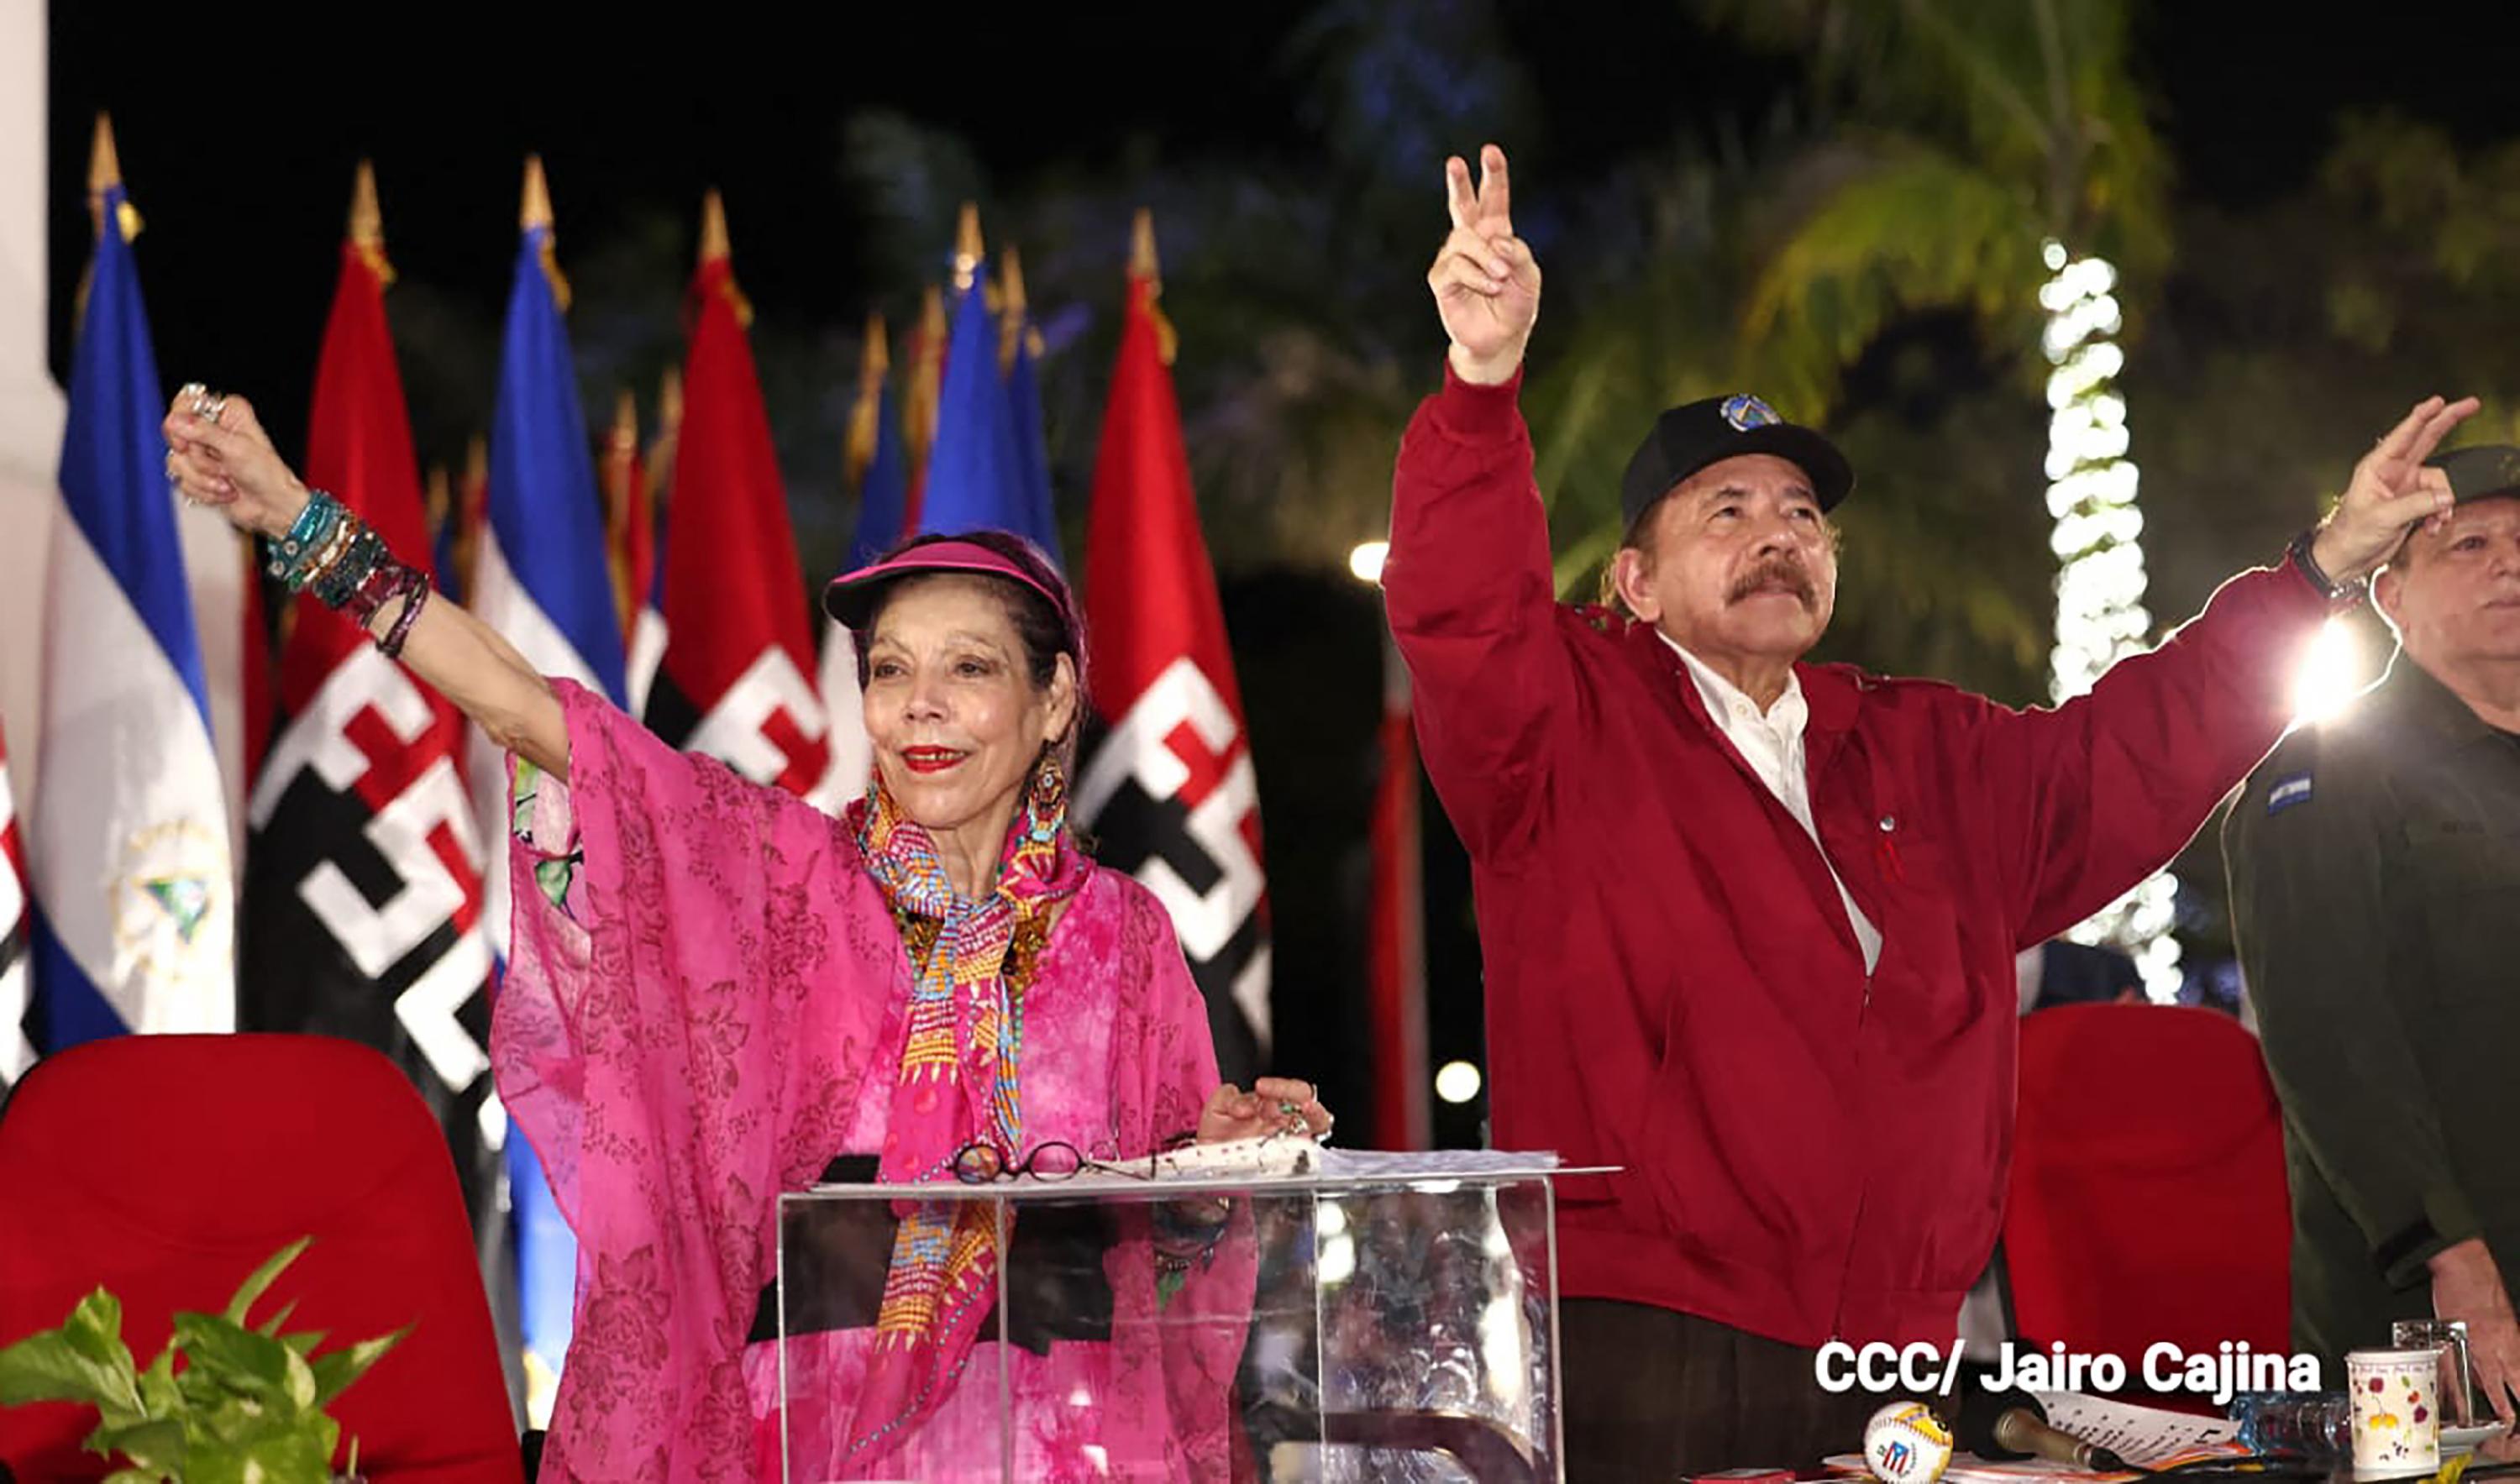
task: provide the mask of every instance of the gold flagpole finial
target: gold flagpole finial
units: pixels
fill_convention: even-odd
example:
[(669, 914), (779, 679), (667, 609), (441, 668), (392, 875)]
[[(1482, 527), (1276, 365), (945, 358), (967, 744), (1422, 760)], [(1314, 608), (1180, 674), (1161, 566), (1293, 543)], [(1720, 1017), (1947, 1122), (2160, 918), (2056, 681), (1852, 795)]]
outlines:
[(954, 260), (954, 283), (958, 294), (968, 291), (980, 267), (985, 252), (976, 202), (965, 202), (959, 213)]
[(704, 193), (698, 265), (701, 270), (713, 263), (728, 263), (728, 271), (719, 283), (717, 291), (727, 295), (733, 304), (740, 324), (748, 329), (753, 321), (752, 307), (735, 281), (731, 266), (731, 247), (721, 194), (716, 189)]
[(556, 222), (543, 164), (538, 155), (529, 155), (526, 159), (519, 222), (521, 231), (544, 230), (539, 256), (558, 309), (565, 314), (571, 303), (570, 284), (559, 266), (556, 246)]
[(863, 492), (866, 470), (871, 466), (880, 434), (880, 415), (889, 361), (885, 322), (880, 312), (870, 312), (865, 330), (857, 393), (849, 417), (844, 443), (845, 477), (848, 489)]
[(1004, 310), (1009, 315), (1021, 316), (1028, 306), (1018, 250), (1011, 244), (1002, 250), (1000, 270)]
[(904, 445), (911, 469), (922, 468), (933, 442), (939, 411), (941, 369), (948, 333), (942, 287), (931, 283), (923, 289), (919, 325), (912, 338), (913, 358), (902, 395)]
[(653, 436), (647, 448), (645, 470), (646, 483), (652, 514), (661, 514), (671, 496), (672, 476), (678, 453), (680, 426), (685, 409), (680, 368), (669, 365), (663, 372), (658, 387), (657, 414)]
[(865, 328), (861, 361), (861, 384), (879, 383), (889, 370), (889, 358), (886, 322), (880, 311), (870, 311)]
[(679, 368), (668, 366), (663, 373), (659, 389), (659, 434), (668, 434), (678, 431), (683, 413), (683, 385)]
[[(101, 236), (105, 228), (104, 203), (107, 190), (124, 184), (109, 113), (99, 112), (93, 133), (88, 197), (93, 229)], [(117, 212), (117, 223), (123, 240), (128, 243), (140, 233), (142, 223), (139, 214), (126, 196)]]
[(381, 207), (373, 162), (363, 158), (358, 164), (354, 180), (354, 193), (347, 225), (347, 237), (382, 284), (391, 285), (395, 275), (385, 255)]
[(698, 261), (702, 264), (731, 257), (731, 247), (722, 198), (718, 190), (710, 189), (704, 194)]
[(91, 161), (88, 185), (91, 194), (99, 196), (110, 187), (122, 184), (122, 180), (110, 114), (101, 111), (97, 116), (92, 138)]
[(351, 241), (360, 246), (382, 248), (383, 245), (381, 208), (374, 166), (372, 160), (362, 159), (356, 169), (353, 200), (347, 225), (347, 233)]
[(1148, 285), (1148, 308), (1156, 330), (1159, 358), (1167, 367), (1173, 363), (1178, 351), (1177, 333), (1157, 301), (1161, 292), (1160, 273), (1150, 208), (1140, 207), (1133, 220), (1129, 274), (1132, 279), (1143, 279)]
[(555, 218), (543, 163), (538, 155), (530, 155), (526, 157), (519, 221), (520, 229), (555, 228)]
[(1018, 250), (1010, 244), (1001, 252), (999, 291), (1001, 315), (999, 358), (1002, 376), (1012, 369), (1028, 331), (1027, 302)]

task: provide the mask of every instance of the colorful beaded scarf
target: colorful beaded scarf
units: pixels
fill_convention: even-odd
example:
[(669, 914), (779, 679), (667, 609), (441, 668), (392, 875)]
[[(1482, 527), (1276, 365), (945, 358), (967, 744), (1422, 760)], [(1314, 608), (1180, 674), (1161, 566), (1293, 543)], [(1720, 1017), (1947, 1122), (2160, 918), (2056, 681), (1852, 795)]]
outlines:
[[(1020, 1081), (1023, 996), (1056, 906), (1081, 886), (1092, 868), (1065, 835), (1065, 778), (1055, 762), (1037, 767), (1009, 833), (994, 889), (974, 901), (957, 896), (925, 829), (902, 815), (878, 777), (870, 798), (851, 805), (846, 817), (868, 869), (887, 897), (915, 972), (905, 1046), (892, 1097), (879, 1169), (886, 1184), (952, 1180), (957, 1152), (977, 1142), (1018, 1157), (1024, 1146)], [(847, 1436), (850, 1459), (924, 1416), (943, 1394), (991, 1316), (999, 1261), (994, 1217), (982, 1201), (930, 1201), (912, 1204), (901, 1215), (878, 1314), (877, 1347)]]

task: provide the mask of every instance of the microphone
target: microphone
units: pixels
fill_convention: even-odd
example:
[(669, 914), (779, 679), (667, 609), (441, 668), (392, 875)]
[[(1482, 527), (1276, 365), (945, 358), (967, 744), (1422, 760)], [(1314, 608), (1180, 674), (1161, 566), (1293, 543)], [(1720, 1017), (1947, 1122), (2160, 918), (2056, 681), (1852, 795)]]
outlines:
[(1965, 1389), (1955, 1433), (1960, 1446), (1984, 1459), (1999, 1460), (2034, 1457), (2096, 1472), (2134, 1471), (2115, 1452), (2087, 1442), (2050, 1425), (2040, 1403), (2027, 1391), (1972, 1384)]
[(2093, 1445), (2051, 1426), (2034, 1411), (2033, 1407), (2011, 1406), (1999, 1415), (1993, 1428), (1993, 1439), (2003, 1448), (2091, 1470), (2105, 1472), (2129, 1471), (2129, 1465), (2113, 1451)]

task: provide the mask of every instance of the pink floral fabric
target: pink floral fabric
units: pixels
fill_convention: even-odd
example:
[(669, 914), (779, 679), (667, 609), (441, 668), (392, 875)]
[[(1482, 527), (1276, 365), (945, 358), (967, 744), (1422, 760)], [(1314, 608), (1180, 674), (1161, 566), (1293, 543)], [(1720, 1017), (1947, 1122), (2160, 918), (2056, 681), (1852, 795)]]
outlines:
[[(776, 1345), (745, 1343), (760, 1292), (775, 1273), (777, 1195), (812, 1184), (832, 1157), (882, 1129), (914, 976), (889, 911), (843, 826), (779, 789), (745, 783), (714, 760), (674, 751), (581, 687), (555, 680), (569, 728), (569, 782), (540, 779), (510, 862), (520, 886), (578, 857), (562, 900), (516, 890), (511, 965), (494, 1012), (492, 1055), (498, 1089), (517, 1128), (533, 1143), (580, 1244), (576, 1322), (542, 1467), (553, 1480), (741, 1480), (779, 1477)], [(1158, 1300), (1144, 1220), (1126, 1216), (1104, 1263), (1114, 1303), (1110, 1341), (1057, 1342), (1047, 1356), (977, 1345), (953, 1397), (891, 1456), (857, 1461), (859, 1477), (914, 1466), (929, 1477), (995, 1477), (1001, 1462), (995, 1390), (1003, 1368), (1018, 1402), (1018, 1477), (1227, 1478), (1233, 1465), (1228, 1399), (1251, 1299), (1248, 1248), (1234, 1241), (1168, 1305)], [(1216, 1069), (1203, 1008), (1160, 905), (1127, 877), (1097, 868), (1054, 926), (1030, 988), (1021, 1090), (1027, 1136), (1142, 1153), (1194, 1123)], [(790, 1434), (832, 1436), (874, 1334), (852, 1328), (789, 1341)]]

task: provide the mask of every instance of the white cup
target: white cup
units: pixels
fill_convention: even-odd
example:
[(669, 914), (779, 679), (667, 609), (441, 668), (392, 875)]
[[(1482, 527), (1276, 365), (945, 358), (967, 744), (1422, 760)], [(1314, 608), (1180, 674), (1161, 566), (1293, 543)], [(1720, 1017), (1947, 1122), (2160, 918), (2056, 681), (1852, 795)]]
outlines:
[(2439, 1351), (2428, 1349), (2357, 1350), (2346, 1355), (2346, 1366), (2351, 1406), (2354, 1465), (2358, 1473), (2405, 1474), (2429, 1473), (2438, 1469), (2441, 1412)]

